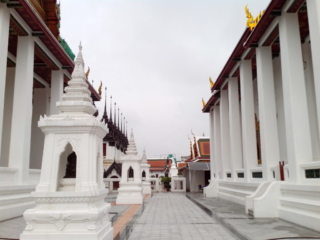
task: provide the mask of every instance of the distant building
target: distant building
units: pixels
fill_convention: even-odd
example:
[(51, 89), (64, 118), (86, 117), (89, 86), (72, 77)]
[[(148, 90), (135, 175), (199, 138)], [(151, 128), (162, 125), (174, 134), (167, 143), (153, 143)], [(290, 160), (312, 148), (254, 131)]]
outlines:
[(179, 174), (183, 175), (186, 179), (186, 185), (187, 191), (193, 192), (197, 192), (202, 191), (203, 187), (209, 185), (210, 173), (210, 138), (202, 136), (203, 137), (198, 137), (194, 136), (193, 141), (190, 138), (190, 156), (183, 162), (177, 163), (177, 167), (179, 171)]

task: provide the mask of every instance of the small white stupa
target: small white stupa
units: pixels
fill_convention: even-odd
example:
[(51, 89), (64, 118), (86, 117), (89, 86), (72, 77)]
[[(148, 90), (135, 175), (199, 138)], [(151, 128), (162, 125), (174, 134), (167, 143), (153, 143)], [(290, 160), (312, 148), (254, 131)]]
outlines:
[(171, 164), (170, 171), (169, 171), (171, 179), (173, 177), (177, 177), (178, 175), (178, 170), (177, 168), (175, 159), (172, 154), (169, 154), (167, 158), (170, 159), (171, 159)]
[(144, 148), (143, 155), (141, 161), (141, 167), (142, 185), (142, 193), (145, 194), (151, 194), (151, 190), (150, 175), (150, 164), (148, 164), (145, 150)]
[(140, 164), (141, 160), (139, 156), (137, 156), (137, 151), (134, 139), (133, 130), (130, 136), (129, 144), (127, 148), (126, 155), (121, 157), (122, 167), (122, 174), (120, 183), (120, 187), (118, 190), (118, 194), (116, 204), (143, 204), (143, 198), (141, 184), (141, 173)]
[(32, 195), (36, 204), (35, 208), (25, 211), (24, 216), (26, 223), (26, 228), (20, 236), (20, 240), (71, 240), (75, 239), (88, 240), (113, 240), (113, 230), (108, 215), (110, 204), (103, 201), (108, 192), (104, 187), (103, 178), (102, 139), (108, 131), (107, 127), (97, 118), (92, 115), (97, 111), (92, 102), (84, 70), (84, 62), (82, 56), (82, 48), (80, 44), (71, 81), (69, 81), (61, 100), (56, 104), (62, 113), (55, 115), (40, 117), (38, 125), (45, 134), (45, 138), (40, 181)]

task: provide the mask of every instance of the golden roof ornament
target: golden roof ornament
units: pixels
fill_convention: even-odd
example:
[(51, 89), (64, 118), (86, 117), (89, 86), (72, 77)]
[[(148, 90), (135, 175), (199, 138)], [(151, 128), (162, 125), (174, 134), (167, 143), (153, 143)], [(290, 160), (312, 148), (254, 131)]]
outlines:
[(102, 80), (98, 89), (98, 92), (101, 97), (102, 91)]
[(85, 74), (87, 81), (88, 79), (88, 78), (90, 71), (90, 67), (88, 67), (88, 69), (86, 73)]
[(203, 109), (206, 105), (206, 103), (202, 97), (202, 101)]
[(211, 77), (209, 77), (210, 86), (211, 90), (213, 88), (215, 83), (212, 81)]
[(259, 15), (254, 19), (248, 8), (248, 5), (245, 6), (245, 10), (247, 21), (246, 26), (250, 28), (250, 31), (252, 31), (256, 26), (260, 20), (262, 16), (264, 13), (264, 11), (260, 11)]

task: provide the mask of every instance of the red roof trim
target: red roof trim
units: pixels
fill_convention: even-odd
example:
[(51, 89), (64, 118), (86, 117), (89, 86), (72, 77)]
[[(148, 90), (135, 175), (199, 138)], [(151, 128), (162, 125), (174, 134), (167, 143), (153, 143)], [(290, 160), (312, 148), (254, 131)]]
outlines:
[[(64, 50), (56, 39), (50, 31), (39, 18), (31, 8), (31, 6), (24, 0), (19, 0), (19, 1), (25, 10), (30, 16), (34, 22), (36, 22), (39, 27), (44, 34), (45, 34), (49, 41), (55, 48), (63, 57), (64, 60), (72, 67), (74, 67), (74, 63), (73, 62)], [(44, 42), (43, 42), (44, 44), (46, 43)]]
[[(251, 44), (258, 41), (263, 34), (266, 29), (270, 24), (273, 20), (274, 17), (269, 15), (273, 12), (272, 11), (281, 9), (286, 1), (287, 0), (272, 0), (268, 6), (266, 10), (258, 24), (252, 32), (247, 27), (240, 39), (231, 55), (225, 65), (217, 79), (214, 86), (211, 90), (212, 92), (215, 90), (220, 90), (221, 86), (225, 80), (226, 77), (229, 76), (231, 69), (236, 65), (235, 58), (240, 58), (246, 49), (250, 47)], [(203, 112), (208, 112), (210, 107), (205, 106), (205, 108), (203, 108)], [(210, 100), (213, 98), (211, 96)]]

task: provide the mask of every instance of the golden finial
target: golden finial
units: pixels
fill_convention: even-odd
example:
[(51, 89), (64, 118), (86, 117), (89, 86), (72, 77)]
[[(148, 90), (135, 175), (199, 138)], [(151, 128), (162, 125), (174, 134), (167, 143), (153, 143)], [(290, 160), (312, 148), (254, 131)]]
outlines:
[(205, 137), (204, 131), (202, 136)]
[(101, 97), (102, 91), (102, 80), (98, 89), (98, 92)]
[(213, 88), (215, 83), (212, 81), (211, 77), (209, 77), (210, 86), (211, 90)]
[(90, 72), (90, 67), (88, 67), (88, 69), (86, 73), (85, 74), (87, 80)]
[(206, 103), (202, 97), (202, 101), (203, 109), (206, 105)]
[(260, 11), (259, 15), (254, 19), (251, 13), (249, 12), (248, 5), (245, 6), (245, 10), (247, 21), (246, 26), (250, 28), (250, 30), (251, 32), (253, 28), (255, 28), (264, 13), (264, 11)]

